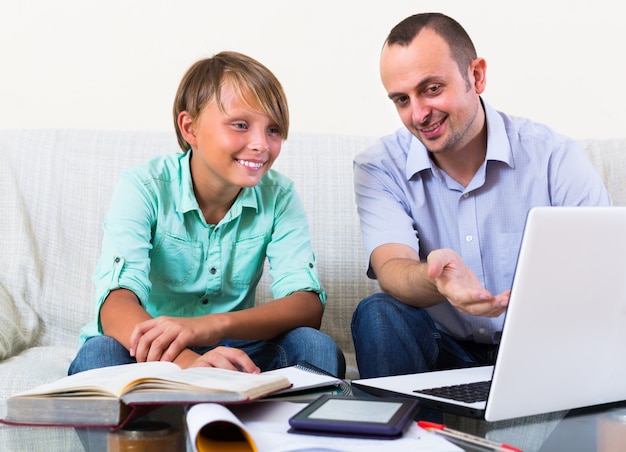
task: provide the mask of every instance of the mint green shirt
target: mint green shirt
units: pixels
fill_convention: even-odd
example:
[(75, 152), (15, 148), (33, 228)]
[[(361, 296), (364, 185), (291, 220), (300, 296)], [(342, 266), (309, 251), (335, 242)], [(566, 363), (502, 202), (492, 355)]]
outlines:
[(125, 288), (134, 292), (147, 312), (154, 317), (163, 315), (189, 317), (247, 309), (254, 306), (256, 287), (262, 275), (264, 262), (267, 257), (272, 278), (271, 291), (276, 299), (298, 291), (311, 291), (318, 294), (324, 308), (326, 301), (326, 293), (319, 280), (305, 212), (291, 180), (271, 169), (254, 188), (243, 188), (226, 216), (216, 225), (207, 224), (195, 198), (190, 170), (191, 152), (156, 157), (147, 163), (122, 173), (105, 220), (101, 255), (94, 273), (96, 318), (81, 330), (80, 345), (90, 336), (103, 335), (99, 315), (103, 303), (112, 289)]

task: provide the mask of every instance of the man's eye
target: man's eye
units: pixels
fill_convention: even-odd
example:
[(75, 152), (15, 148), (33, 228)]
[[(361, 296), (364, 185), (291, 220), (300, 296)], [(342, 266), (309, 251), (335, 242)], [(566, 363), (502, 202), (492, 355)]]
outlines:
[(400, 96), (393, 99), (394, 104), (399, 105), (403, 105), (407, 103), (408, 101), (408, 96)]
[(438, 84), (436, 85), (432, 85), (427, 88), (426, 91), (429, 94), (435, 94), (439, 92), (441, 90), (442, 86), (443, 85)]

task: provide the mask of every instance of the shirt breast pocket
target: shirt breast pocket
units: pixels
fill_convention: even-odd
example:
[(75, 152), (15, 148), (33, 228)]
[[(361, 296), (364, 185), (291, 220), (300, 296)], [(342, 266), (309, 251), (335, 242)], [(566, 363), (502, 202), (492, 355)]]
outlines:
[(202, 255), (202, 244), (170, 235), (164, 234), (157, 244), (155, 245), (151, 260), (151, 271), (153, 278), (157, 279), (166, 284), (174, 286), (181, 286), (196, 278), (200, 267)]
[(246, 288), (257, 281), (260, 278), (265, 257), (266, 242), (264, 233), (254, 236), (240, 239), (233, 243), (231, 254), (231, 264), (228, 270), (232, 272), (229, 279), (233, 286), (241, 288)]

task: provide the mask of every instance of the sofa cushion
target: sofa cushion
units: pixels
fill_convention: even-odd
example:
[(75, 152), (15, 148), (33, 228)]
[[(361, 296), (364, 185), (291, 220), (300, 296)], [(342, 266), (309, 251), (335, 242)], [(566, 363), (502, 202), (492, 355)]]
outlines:
[(0, 329), (0, 361), (8, 358), (18, 353), (29, 345), (31, 341), (31, 335), (32, 329), (23, 327), (21, 317), (15, 304), (4, 287), (0, 286), (0, 325), (3, 325)]

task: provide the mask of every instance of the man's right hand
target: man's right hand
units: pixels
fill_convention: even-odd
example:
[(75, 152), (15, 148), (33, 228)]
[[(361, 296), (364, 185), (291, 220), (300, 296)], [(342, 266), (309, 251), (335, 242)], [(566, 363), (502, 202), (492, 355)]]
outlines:
[(510, 289), (495, 296), (483, 288), (472, 270), (467, 267), (459, 255), (451, 249), (439, 249), (433, 251), (428, 255), (427, 262), (428, 266), (427, 273), (429, 278), (433, 279), (438, 291), (457, 309), (462, 312), (474, 315), (490, 317), (496, 317), (502, 314), (508, 305)]

